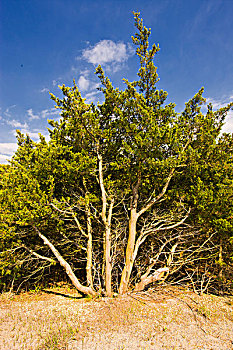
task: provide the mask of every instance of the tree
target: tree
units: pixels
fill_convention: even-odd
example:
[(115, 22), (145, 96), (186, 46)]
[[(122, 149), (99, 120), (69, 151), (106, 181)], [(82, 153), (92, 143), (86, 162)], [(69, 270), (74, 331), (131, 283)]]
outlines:
[[(26, 137), (19, 133), (18, 139), (19, 147), (9, 170), (4, 173), (2, 178), (1, 199), (1, 236), (4, 247), (2, 253), (9, 257), (14, 253), (15, 260), (9, 259), (8, 267), (8, 271), (14, 270), (16, 264), (25, 270), (25, 265), (29, 265), (27, 270), (30, 270), (29, 277), (54, 265), (58, 262), (65, 270), (75, 287), (82, 292), (93, 296), (96, 294), (91, 285), (87, 287), (82, 284), (76, 276), (70, 264), (67, 262), (66, 257), (70, 255), (70, 248), (75, 251), (77, 259), (83, 247), (81, 239), (74, 231), (74, 227), (68, 224), (67, 230), (63, 221), (57, 213), (57, 211), (65, 211), (69, 199), (67, 194), (63, 200), (65, 204), (61, 206), (58, 202), (59, 210), (57, 207), (57, 202), (61, 195), (61, 173), (66, 170), (65, 166), (69, 163), (61, 164), (56, 167), (57, 175), (54, 171), (61, 154), (52, 144), (50, 149), (42, 136), (41, 142), (36, 144)], [(38, 242), (38, 238), (46, 245), (53, 254), (53, 258), (49, 257), (48, 251)], [(82, 228), (69, 205), (69, 210), (78, 228)], [(54, 245), (62, 247), (62, 255)], [(60, 149), (63, 155), (65, 154), (65, 147)], [(69, 186), (72, 186), (71, 177), (70, 173)], [(4, 272), (7, 260), (2, 267)], [(41, 263), (35, 264), (38, 258)], [(56, 187), (54, 184), (54, 177), (56, 180)], [(56, 157), (52, 158), (55, 152)], [(73, 236), (71, 240), (69, 236)]]
[[(155, 44), (149, 49), (150, 29), (144, 27), (138, 13), (133, 13), (137, 32), (132, 38), (140, 64), (137, 80), (130, 82), (125, 78), (125, 90), (115, 89), (100, 65), (95, 71), (100, 80), (104, 101), (96, 105), (86, 103), (82, 97), (75, 82), (73, 87), (60, 86), (64, 97), (60, 99), (50, 94), (61, 114), (60, 121), (51, 121), (50, 140), (47, 144), (42, 136), (38, 144), (19, 134), (18, 139), (19, 147), (13, 159), (10, 170), (6, 171), (2, 184), (1, 195), (3, 207), (2, 221), (8, 230), (11, 225), (14, 229), (11, 239), (14, 243), (17, 231), (24, 241), (26, 232), (32, 254), (40, 254), (42, 250), (47, 258), (54, 261), (54, 256), (65, 269), (77, 289), (86, 294), (97, 295), (97, 289), (104, 289), (107, 295), (111, 297), (113, 289), (124, 295), (130, 288), (141, 290), (154, 281), (183, 272), (187, 266), (193, 271), (196, 260), (202, 255), (202, 260), (215, 259), (219, 245), (212, 245), (220, 226), (225, 228), (219, 231), (221, 237), (232, 237), (232, 217), (226, 215), (226, 199), (230, 198), (232, 191), (232, 138), (229, 134), (219, 139), (224, 119), (233, 104), (214, 112), (210, 103), (205, 114), (200, 110), (204, 103), (203, 88), (187, 103), (183, 113), (175, 112), (175, 103), (165, 104), (167, 92), (155, 88), (158, 81), (157, 68), (153, 61), (160, 48)], [(224, 211), (219, 214), (220, 218), (216, 221), (210, 201), (211, 196), (215, 198), (214, 206), (223, 206)], [(83, 268), (83, 258), (86, 262), (86, 273), (78, 278), (74, 271), (78, 266)], [(49, 249), (39, 248), (40, 253), (33, 250), (39, 236)], [(221, 183), (225, 172), (219, 170), (220, 163), (228, 173), (227, 187)], [(19, 190), (14, 189), (16, 182)]]

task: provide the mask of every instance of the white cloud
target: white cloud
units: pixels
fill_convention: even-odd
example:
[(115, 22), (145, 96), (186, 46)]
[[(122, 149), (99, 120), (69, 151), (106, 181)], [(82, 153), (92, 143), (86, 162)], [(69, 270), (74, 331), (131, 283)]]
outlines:
[(10, 106), (6, 109), (4, 113), (7, 117), (11, 117), (11, 109), (15, 108), (16, 106), (17, 105), (12, 105)]
[(78, 81), (78, 85), (80, 89), (80, 90), (85, 91), (87, 91), (88, 90), (90, 85), (90, 81), (82, 75), (82, 77), (81, 75)]
[(34, 141), (38, 141), (39, 139), (39, 135), (37, 134), (41, 133), (44, 133), (44, 130), (38, 130), (40, 129), (35, 130), (23, 129), (20, 131), (24, 134), (26, 134)]
[(16, 151), (17, 147), (17, 143), (0, 143), (0, 153), (3, 154), (7, 155), (11, 155)]
[(17, 143), (0, 143), (0, 164), (7, 164), (8, 162), (8, 160), (10, 160), (12, 156), (17, 149)]
[(87, 69), (83, 69), (85, 70), (80, 71), (80, 76), (78, 80), (78, 86), (80, 90), (84, 93), (86, 93), (84, 96), (89, 104), (89, 102), (93, 102), (95, 101), (90, 101), (90, 97), (95, 96), (100, 92), (96, 91), (100, 84), (99, 82), (95, 82), (90, 79), (89, 78), (90, 71)]
[(40, 112), (41, 118), (48, 119), (52, 118), (55, 119), (57, 119), (53, 117), (56, 116), (60, 116), (60, 110), (59, 110), (55, 108), (50, 108), (52, 109), (47, 109), (43, 110)]
[[(57, 109), (53, 107), (54, 108), (46, 109), (45, 109), (36, 114), (33, 112), (32, 108), (28, 109), (27, 112), (30, 121), (35, 120), (41, 119), (45, 119), (54, 118), (52, 117), (60, 115), (60, 111)], [(22, 125), (20, 126), (26, 128), (29, 126), (26, 124)]]
[(231, 96), (227, 95), (229, 96), (224, 96), (218, 99), (210, 98), (206, 98), (206, 102), (207, 104), (211, 103), (213, 107), (214, 110), (217, 109), (221, 108), (225, 106), (231, 102), (232, 102), (233, 98), (233, 96)]
[(5, 154), (0, 154), (0, 164), (8, 164), (8, 162), (11, 158), (11, 156), (3, 155)]
[(210, 98), (206, 98), (206, 104), (207, 104), (211, 103), (213, 107), (214, 110), (216, 110), (223, 107), (223, 106), (227, 104), (226, 99), (224, 98), (218, 100)]
[(15, 128), (27, 128), (28, 126), (29, 125), (25, 122), (23, 125), (21, 122), (14, 119), (12, 120), (7, 120), (6, 123), (11, 126)]
[(80, 75), (82, 75), (86, 78), (89, 76), (90, 72), (90, 70), (86, 68), (85, 69), (80, 71)]
[[(24, 128), (20, 130), (24, 135), (28, 135), (32, 140), (36, 142), (39, 141), (39, 133), (43, 135), (47, 141), (49, 138), (49, 134), (47, 131), (46, 133), (44, 129), (34, 129)], [(11, 132), (15, 137), (17, 134), (15, 130), (12, 130)]]
[(29, 118), (29, 120), (33, 120), (40, 119), (40, 117), (39, 116), (34, 114), (32, 109), (28, 109), (27, 111)]
[[(221, 98), (217, 100), (218, 99), (207, 98), (206, 100), (207, 104), (211, 103), (213, 107), (213, 110), (216, 110), (226, 106), (228, 103), (232, 102), (233, 98), (233, 96), (227, 97), (225, 96)], [(233, 133), (233, 110), (230, 110), (227, 115), (226, 120), (225, 118), (225, 123), (222, 129), (222, 132), (231, 133)]]
[(231, 112), (228, 112), (228, 114), (226, 118), (225, 123), (222, 129), (222, 132), (231, 133), (233, 133), (233, 111), (229, 111)]
[(100, 91), (93, 91), (88, 93), (83, 97), (86, 99), (86, 103), (97, 103), (99, 101), (98, 96), (100, 96)]
[(48, 88), (44, 88), (39, 91), (42, 93), (49, 92), (49, 89)]
[(44, 109), (46, 110), (42, 110), (41, 113), (41, 117), (44, 119), (51, 115), (51, 110), (49, 109)]
[(71, 69), (72, 75), (73, 73), (76, 74), (79, 72), (79, 68), (78, 68), (74, 66), (72, 66)]
[(128, 58), (126, 46), (124, 43), (117, 43), (117, 44), (110, 40), (102, 40), (93, 47), (94, 48), (89, 49), (85, 49), (83, 52), (83, 57), (89, 62), (95, 65), (98, 64), (103, 64), (115, 61), (117, 62), (121, 62), (127, 59)]
[(90, 63), (94, 65), (100, 64), (104, 66), (109, 69), (113, 69), (113, 71), (117, 71), (120, 68), (121, 64), (125, 62), (132, 53), (131, 46), (127, 45), (122, 42), (115, 43), (114, 41), (110, 40), (103, 40), (99, 42), (93, 47), (91, 48), (84, 49), (82, 53), (82, 57)]

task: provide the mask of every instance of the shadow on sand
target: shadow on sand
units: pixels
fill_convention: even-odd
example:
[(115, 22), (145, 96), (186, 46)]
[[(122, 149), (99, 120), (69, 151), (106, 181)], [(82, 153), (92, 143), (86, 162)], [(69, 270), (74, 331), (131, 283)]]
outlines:
[(84, 298), (81, 294), (77, 296), (72, 295), (59, 292), (55, 291), (48, 290), (44, 289), (42, 289), (42, 291), (48, 294), (51, 294), (61, 296), (72, 299), (82, 299)]

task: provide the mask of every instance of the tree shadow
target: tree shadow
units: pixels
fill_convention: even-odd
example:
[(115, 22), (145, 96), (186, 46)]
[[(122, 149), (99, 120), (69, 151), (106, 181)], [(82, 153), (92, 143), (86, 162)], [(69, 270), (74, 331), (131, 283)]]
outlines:
[(48, 294), (51, 294), (61, 296), (72, 299), (83, 299), (84, 297), (84, 296), (80, 294), (80, 296), (75, 296), (68, 294), (63, 293), (55, 291), (48, 290), (44, 289), (40, 289), (44, 292)]

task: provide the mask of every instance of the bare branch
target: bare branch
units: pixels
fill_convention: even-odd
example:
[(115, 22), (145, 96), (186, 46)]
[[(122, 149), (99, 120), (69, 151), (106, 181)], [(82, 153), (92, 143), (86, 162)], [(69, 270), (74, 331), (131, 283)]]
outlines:
[(148, 204), (137, 213), (138, 218), (139, 217), (149, 209), (157, 202), (163, 197), (166, 192), (170, 182), (174, 174), (175, 170), (175, 168), (172, 168), (167, 179), (166, 183), (163, 188), (159, 195), (155, 198), (151, 200)]
[(50, 262), (54, 264), (56, 264), (56, 261), (54, 259), (47, 257), (41, 255), (35, 252), (26, 246), (24, 245), (21, 246), (23, 247), (33, 255), (37, 257), (39, 259), (45, 260)]
[(58, 208), (52, 203), (49, 204), (64, 215), (67, 215), (68, 214), (72, 216), (74, 220), (77, 225), (77, 226), (83, 236), (84, 235), (85, 237), (89, 237), (88, 236), (84, 230), (83, 229), (80, 223), (71, 206), (66, 202), (66, 205), (70, 206), (69, 207), (69, 211), (66, 210), (62, 210)]
[(33, 226), (34, 229), (42, 240), (44, 241), (44, 244), (48, 245), (48, 246), (51, 250), (55, 256), (58, 260), (61, 266), (64, 267), (65, 270), (70, 279), (76, 288), (81, 292), (95, 297), (96, 293), (91, 287), (86, 287), (81, 284), (75, 275), (70, 265), (69, 264), (62, 256), (54, 246), (48, 239), (48, 238), (41, 233), (36, 226)]
[(106, 225), (107, 222), (106, 217), (107, 200), (107, 196), (104, 185), (103, 176), (103, 163), (102, 156), (97, 149), (98, 155), (97, 153), (99, 164), (99, 183), (102, 195), (102, 212), (101, 216), (104, 223)]

